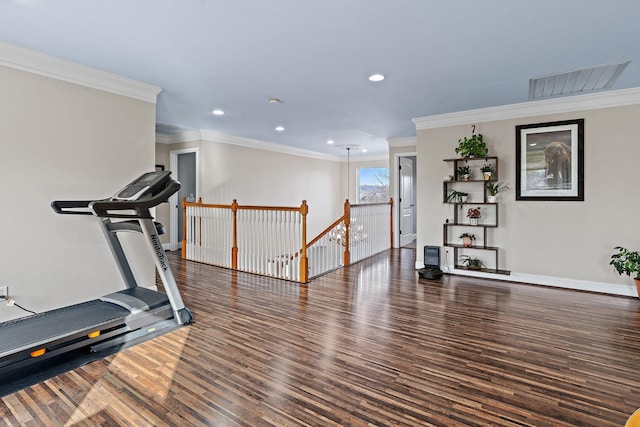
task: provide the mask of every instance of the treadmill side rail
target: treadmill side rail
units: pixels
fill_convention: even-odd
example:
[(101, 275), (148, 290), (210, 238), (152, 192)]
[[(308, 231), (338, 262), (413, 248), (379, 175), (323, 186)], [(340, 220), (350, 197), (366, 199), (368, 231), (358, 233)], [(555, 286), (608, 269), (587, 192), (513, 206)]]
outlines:
[(154, 255), (153, 259), (170, 303), (173, 309), (175, 319), (178, 324), (186, 324), (191, 323), (192, 319), (190, 311), (185, 307), (166, 255), (159, 237), (156, 231), (156, 228), (152, 220), (144, 218), (139, 219), (139, 220), (148, 245), (151, 251)]

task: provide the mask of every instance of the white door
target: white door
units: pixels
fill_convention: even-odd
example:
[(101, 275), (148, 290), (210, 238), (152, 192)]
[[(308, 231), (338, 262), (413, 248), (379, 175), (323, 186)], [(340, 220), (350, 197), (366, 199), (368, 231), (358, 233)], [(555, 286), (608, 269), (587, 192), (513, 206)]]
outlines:
[(399, 203), (400, 215), (400, 246), (406, 245), (414, 241), (416, 237), (415, 224), (415, 213), (416, 209), (415, 202), (415, 191), (414, 178), (415, 174), (413, 157), (400, 157), (399, 189), (400, 199)]

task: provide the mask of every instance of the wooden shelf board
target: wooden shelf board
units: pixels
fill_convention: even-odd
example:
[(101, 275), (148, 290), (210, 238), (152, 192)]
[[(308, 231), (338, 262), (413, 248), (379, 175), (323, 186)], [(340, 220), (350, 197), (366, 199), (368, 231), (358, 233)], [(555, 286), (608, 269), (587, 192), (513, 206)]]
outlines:
[(483, 157), (463, 158), (456, 158), (444, 159), (442, 160), (446, 162), (463, 161), (480, 161), (493, 160), (497, 160), (498, 156), (486, 156), (488, 157)]
[(496, 251), (500, 249), (497, 247), (482, 245), (475, 245), (470, 247), (466, 247), (460, 244), (454, 244), (446, 243), (448, 244), (444, 244), (444, 246), (448, 247), (464, 249), (472, 249), (487, 250)]
[(486, 269), (475, 270), (467, 268), (466, 266), (460, 265), (455, 265), (454, 268), (458, 270), (465, 270), (471, 272), (486, 273), (493, 274), (506, 275), (510, 275), (510, 271), (506, 270)]

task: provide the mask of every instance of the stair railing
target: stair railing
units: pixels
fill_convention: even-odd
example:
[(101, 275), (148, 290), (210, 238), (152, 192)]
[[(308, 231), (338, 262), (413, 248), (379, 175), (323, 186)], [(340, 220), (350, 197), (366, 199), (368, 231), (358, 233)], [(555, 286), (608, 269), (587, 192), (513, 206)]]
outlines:
[(308, 207), (305, 200), (299, 207), (240, 206), (235, 199), (231, 205), (205, 204), (200, 199), (196, 202), (183, 201), (183, 227), (182, 258), (243, 271), (306, 283), (312, 278), (373, 255), (391, 247), (392, 243), (391, 217), (392, 199), (387, 203), (352, 205), (345, 200), (343, 215), (307, 244), (306, 221)]

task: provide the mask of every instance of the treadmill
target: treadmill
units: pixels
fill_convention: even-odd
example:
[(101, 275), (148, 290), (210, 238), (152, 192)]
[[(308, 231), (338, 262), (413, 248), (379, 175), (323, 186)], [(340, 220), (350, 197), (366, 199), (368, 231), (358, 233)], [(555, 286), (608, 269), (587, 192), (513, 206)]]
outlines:
[[(126, 286), (123, 290), (89, 301), (6, 322), (0, 323), (0, 374), (5, 384), (8, 379), (19, 380), (26, 378), (27, 382), (18, 388), (8, 389), (0, 387), (0, 395), (43, 380), (39, 374), (48, 370), (50, 366), (66, 362), (80, 354), (100, 354), (92, 357), (80, 357), (81, 362), (66, 369), (54, 369), (53, 375), (71, 369), (87, 362), (116, 352), (120, 349), (154, 337), (192, 322), (193, 318), (189, 310), (184, 304), (159, 237), (164, 231), (162, 224), (153, 221), (150, 209), (165, 201), (180, 189), (180, 184), (171, 178), (169, 171), (156, 171), (143, 174), (110, 198), (90, 201), (55, 201), (50, 204), (56, 213), (70, 215), (92, 215), (96, 216)], [(139, 233), (143, 235), (164, 288), (163, 293), (138, 286), (118, 236), (122, 232)]]

